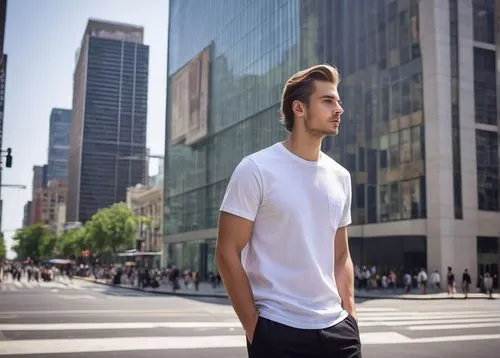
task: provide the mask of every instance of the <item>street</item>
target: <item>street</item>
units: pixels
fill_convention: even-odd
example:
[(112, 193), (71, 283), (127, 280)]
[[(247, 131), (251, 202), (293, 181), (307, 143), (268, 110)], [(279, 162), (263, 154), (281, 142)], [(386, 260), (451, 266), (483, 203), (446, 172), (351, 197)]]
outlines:
[[(0, 356), (49, 358), (114, 357), (128, 358), (137, 357), (168, 357), (172, 358), (191, 357), (246, 357), (245, 337), (228, 300), (220, 298), (188, 298), (160, 295), (100, 285), (75, 279), (71, 281), (31, 283), (6, 281), (0, 284)], [(387, 299), (379, 300), (358, 301), (358, 310), (364, 358), (385, 357), (407, 355), (411, 357), (497, 357), (500, 346), (500, 300), (457, 300), (408, 301)]]

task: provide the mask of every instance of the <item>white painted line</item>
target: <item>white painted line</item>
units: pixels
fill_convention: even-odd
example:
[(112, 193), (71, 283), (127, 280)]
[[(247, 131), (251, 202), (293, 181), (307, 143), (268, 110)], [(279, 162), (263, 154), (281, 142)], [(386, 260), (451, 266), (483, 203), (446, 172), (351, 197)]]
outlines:
[(237, 321), (233, 322), (129, 322), (107, 323), (65, 323), (43, 324), (0, 324), (0, 331), (55, 331), (76, 330), (80, 330), (129, 329), (143, 329), (166, 328), (241, 328), (241, 323)]
[(364, 321), (361, 317), (358, 324), (361, 327), (391, 326), (400, 326), (423, 325), (440, 324), (446, 322), (447, 324), (468, 323), (494, 322), (498, 322), (500, 320), (497, 318), (479, 318), (475, 319), (471, 318), (467, 319), (451, 319), (443, 321), (442, 319), (411, 320), (397, 321)]
[(408, 327), (409, 330), (416, 331), (440, 330), (451, 329), (462, 329), (479, 328), (496, 327), (500, 327), (500, 322), (496, 321), (498, 322), (482, 323), (457, 324), (442, 324), (430, 325), (416, 326), (412, 326)]
[(487, 314), (467, 315), (463, 316), (453, 315), (435, 315), (429, 316), (431, 315), (415, 316), (405, 316), (403, 315), (399, 317), (385, 317), (381, 316), (375, 317), (366, 317), (365, 315), (359, 314), (360, 319), (367, 322), (372, 321), (397, 321), (406, 320), (410, 321), (427, 320), (444, 320), (464, 318), (472, 319), (475, 318), (496, 318), (500, 320), (500, 315), (492, 314)]
[(411, 339), (403, 335), (396, 332), (369, 332), (365, 333), (360, 333), (361, 344), (371, 345), (378, 344), (389, 344), (408, 343)]
[(424, 317), (445, 316), (460, 317), (469, 316), (473, 316), (481, 314), (500, 315), (500, 310), (490, 310), (486, 311), (441, 311), (411, 312), (396, 312), (376, 313), (372, 313), (368, 312), (363, 314), (363, 317), (369, 318), (370, 317), (382, 317), (386, 318), (397, 317)]
[[(66, 314), (70, 315), (75, 314), (93, 314), (97, 315), (108, 314), (118, 314), (122, 313), (126, 314), (131, 313), (177, 313), (190, 312), (199, 313), (202, 311), (199, 309), (162, 309), (156, 310), (152, 309), (140, 310), (104, 310), (96, 309), (94, 310), (60, 310), (62, 311), (54, 310), (38, 311), (32, 310), (14, 311), (10, 311), (9, 314), (28, 315), (28, 316), (35, 315), (49, 315)], [(0, 311), (0, 316), (2, 314)]]
[[(131, 351), (182, 349), (230, 348), (246, 347), (246, 341), (243, 335), (228, 335), (224, 336), (171, 337), (137, 337), (115, 338), (77, 339), (24, 340), (10, 341), (4, 341), (0, 342), (0, 356), (5, 356), (37, 354), (81, 353), (100, 352)], [(383, 344), (412, 343), (412, 340), (402, 335), (395, 332), (373, 332), (369, 333), (361, 333), (361, 342), (366, 345)]]
[(67, 295), (59, 294), (58, 297), (60, 298), (72, 300), (70, 299), (96, 299), (96, 297), (95, 296), (87, 295)]
[(464, 341), (487, 340), (500, 340), (500, 334), (485, 334), (483, 335), (465, 335), (449, 336), (435, 337), (431, 337), (412, 339), (410, 343), (432, 343), (449, 342)]
[(359, 313), (362, 312), (400, 312), (400, 310), (396, 308), (379, 308), (373, 307), (375, 308), (365, 307), (359, 307), (355, 310)]
[(245, 347), (247, 342), (244, 337), (239, 335), (229, 335), (227, 336), (175, 337), (138, 337), (116, 338), (82, 339), (63, 339), (8, 341), (0, 342), (0, 355), (11, 355), (46, 354), (96, 352), (133, 351), (176, 349), (222, 348)]

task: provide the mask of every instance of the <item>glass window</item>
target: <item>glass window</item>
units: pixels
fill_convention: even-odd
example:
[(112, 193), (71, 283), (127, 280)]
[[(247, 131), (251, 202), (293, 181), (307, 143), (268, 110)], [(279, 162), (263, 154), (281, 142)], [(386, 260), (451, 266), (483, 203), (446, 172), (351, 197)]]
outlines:
[(477, 123), (497, 125), (497, 108), (496, 85), (496, 57), (494, 51), (487, 50), (475, 47), (474, 50), (474, 81), (475, 119)]
[(474, 40), (494, 44), (494, 37), (495, 33), (494, 28), (494, 0), (473, 0), (473, 27), (474, 25), (473, 34)]
[(498, 134), (494, 132), (480, 130), (476, 130), (476, 148), (477, 170), (478, 200), (478, 206), (479, 210), (496, 211), (500, 211), (499, 185)]

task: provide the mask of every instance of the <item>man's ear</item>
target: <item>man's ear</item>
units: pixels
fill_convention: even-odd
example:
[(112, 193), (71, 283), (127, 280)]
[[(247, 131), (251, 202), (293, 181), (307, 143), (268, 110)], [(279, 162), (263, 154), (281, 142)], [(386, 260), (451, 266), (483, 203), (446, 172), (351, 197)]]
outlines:
[(305, 105), (304, 103), (299, 101), (300, 100), (294, 100), (292, 103), (292, 108), (294, 115), (300, 118), (304, 117), (305, 115), (306, 110)]

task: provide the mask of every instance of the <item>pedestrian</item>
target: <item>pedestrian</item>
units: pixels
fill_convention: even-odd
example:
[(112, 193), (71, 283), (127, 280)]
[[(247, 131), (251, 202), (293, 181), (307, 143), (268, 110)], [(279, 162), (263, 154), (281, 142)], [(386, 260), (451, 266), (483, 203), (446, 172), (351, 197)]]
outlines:
[(453, 272), (452, 271), (452, 267), (449, 266), (448, 268), (447, 275), (447, 287), (448, 295), (452, 295), (452, 297), (456, 290), (455, 285), (455, 277)]
[(216, 263), (229, 297), (246, 333), (248, 357), (344, 357), (361, 358), (361, 347), (354, 300), (353, 265), (349, 252), (347, 227), (351, 222), (351, 180), (349, 172), (334, 160), (320, 150), (323, 138), (339, 134), (340, 118), (343, 111), (338, 91), (339, 75), (335, 66), (318, 65), (298, 72), (289, 79), (284, 87), (281, 106), (282, 121), (290, 135), (285, 140), (243, 158), (231, 176), (220, 210), (216, 251)]
[(468, 274), (468, 269), (465, 269), (462, 275), (462, 290), (464, 294), (464, 298), (467, 299), (470, 285), (471, 283), (471, 278), (469, 272)]

